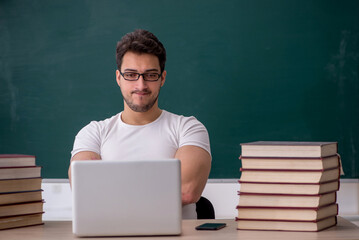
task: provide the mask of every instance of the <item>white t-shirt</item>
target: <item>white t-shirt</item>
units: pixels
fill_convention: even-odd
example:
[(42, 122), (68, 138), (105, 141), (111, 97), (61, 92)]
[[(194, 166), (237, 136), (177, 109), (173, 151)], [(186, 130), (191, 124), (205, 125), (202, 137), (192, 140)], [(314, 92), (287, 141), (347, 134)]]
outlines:
[(82, 129), (76, 136), (73, 149), (71, 153), (73, 156), (79, 152), (86, 151), (91, 151), (100, 155), (102, 160), (111, 161), (131, 160), (136, 159), (144, 160), (149, 159), (160, 159), (173, 158), (177, 150), (181, 147), (187, 145), (191, 145), (200, 147), (206, 150), (210, 155), (210, 146), (208, 133), (203, 124), (193, 117), (186, 117), (167, 112), (163, 110), (159, 118), (149, 124), (143, 125), (131, 125), (124, 123), (121, 119), (121, 113), (102, 121), (93, 121)]
[[(73, 157), (77, 153), (84, 151), (91, 151), (100, 155), (102, 160), (109, 161), (135, 160), (136, 159), (144, 160), (149, 159), (163, 159), (174, 158), (177, 150), (181, 147), (187, 145), (191, 145), (200, 147), (204, 149), (210, 154), (210, 146), (208, 133), (203, 124), (193, 117), (186, 117), (178, 115), (162, 110), (162, 113), (158, 119), (146, 125), (131, 125), (124, 123), (121, 119), (121, 113), (102, 121), (93, 121), (82, 129), (76, 136), (73, 149), (71, 153)], [(183, 218), (196, 218), (195, 211), (195, 204), (191, 204), (183, 207)]]

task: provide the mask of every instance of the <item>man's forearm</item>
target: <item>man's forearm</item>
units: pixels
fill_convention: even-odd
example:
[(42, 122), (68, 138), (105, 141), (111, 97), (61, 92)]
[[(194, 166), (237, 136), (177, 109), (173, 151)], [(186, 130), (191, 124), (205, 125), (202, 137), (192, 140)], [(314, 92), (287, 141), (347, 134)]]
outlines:
[(98, 154), (94, 152), (88, 151), (83, 151), (85, 152), (80, 152), (74, 155), (71, 160), (70, 163), (69, 169), (68, 170), (68, 174), (70, 185), (71, 187), (71, 163), (72, 161), (87, 160), (101, 160), (101, 156)]
[(184, 205), (197, 202), (200, 198), (208, 178), (211, 166), (211, 157), (207, 151), (199, 147), (195, 146), (184, 146), (179, 149), (176, 154), (175, 157), (181, 160), (182, 188), (182, 204)]

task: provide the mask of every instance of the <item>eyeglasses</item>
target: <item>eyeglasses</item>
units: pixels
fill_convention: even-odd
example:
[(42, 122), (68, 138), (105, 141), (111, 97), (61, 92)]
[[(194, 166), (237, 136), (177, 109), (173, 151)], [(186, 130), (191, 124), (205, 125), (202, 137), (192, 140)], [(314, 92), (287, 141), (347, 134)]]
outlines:
[(120, 70), (121, 77), (122, 75), (124, 79), (128, 81), (137, 81), (142, 74), (142, 78), (143, 76), (144, 81), (154, 82), (158, 80), (162, 75), (162, 72), (161, 74), (155, 73), (143, 73), (143, 74), (132, 72), (126, 72), (122, 73)]

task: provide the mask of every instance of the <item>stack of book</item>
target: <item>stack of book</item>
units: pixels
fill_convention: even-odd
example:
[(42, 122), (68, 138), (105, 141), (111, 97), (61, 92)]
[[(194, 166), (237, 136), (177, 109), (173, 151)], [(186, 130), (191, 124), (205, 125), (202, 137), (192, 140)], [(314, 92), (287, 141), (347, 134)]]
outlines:
[(270, 142), (261, 141), (241, 144), (242, 154), (240, 158), (242, 163), (240, 185), (237, 223), (238, 229), (255, 230), (309, 231), (319, 231), (336, 225), (336, 217), (338, 213), (338, 206), (336, 202), (336, 193), (339, 188), (340, 162), (336, 142)]
[(35, 156), (23, 155), (8, 155), (2, 154), (0, 157), (0, 230), (42, 224), (43, 204), (41, 184), (41, 167), (35, 165)]

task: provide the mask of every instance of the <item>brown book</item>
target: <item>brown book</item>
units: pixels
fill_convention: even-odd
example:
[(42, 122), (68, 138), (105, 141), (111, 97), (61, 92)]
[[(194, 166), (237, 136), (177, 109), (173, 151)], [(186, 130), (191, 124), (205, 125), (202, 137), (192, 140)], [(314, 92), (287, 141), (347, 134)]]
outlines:
[(328, 182), (318, 183), (301, 183), (303, 184), (295, 183), (280, 183), (260, 182), (262, 183), (256, 182), (248, 182), (239, 180), (241, 192), (256, 193), (280, 194), (301, 194), (314, 195), (323, 194), (339, 190), (340, 185), (338, 180)]
[(0, 180), (0, 191), (1, 193), (14, 192), (27, 191), (40, 190), (41, 188), (42, 179), (40, 178), (30, 178), (26, 179), (16, 179), (4, 180)]
[(5, 205), (19, 203), (33, 202), (42, 200), (42, 190), (38, 190), (36, 191), (19, 192), (11, 193), (1, 193), (0, 196), (0, 205)]
[(41, 177), (41, 167), (39, 166), (28, 166), (24, 167), (4, 167), (0, 168), (0, 179), (11, 179), (28, 178), (32, 178)]
[(323, 219), (332, 216), (336, 216), (338, 213), (338, 208), (337, 204), (333, 204), (329, 205), (316, 208), (310, 208), (288, 207), (257, 207), (237, 206), (238, 212), (238, 219), (242, 220), (246, 220), (250, 219), (255, 220), (271, 220), (294, 221), (314, 221)]
[(288, 169), (284, 170), (272, 169), (247, 169), (241, 168), (241, 175), (240, 180), (247, 182), (261, 182), (284, 183), (319, 183), (337, 180), (339, 179), (340, 169), (338, 168), (324, 170), (292, 170)]
[(337, 155), (321, 158), (276, 158), (270, 157), (272, 158), (264, 157), (240, 157), (242, 165), (242, 168), (249, 169), (281, 169), (304, 170), (323, 170), (335, 168), (339, 166), (339, 156)]
[(337, 221), (336, 216), (331, 216), (331, 217), (323, 219), (319, 221), (280, 221), (258, 220), (242, 220), (236, 219), (238, 226), (238, 230), (264, 230), (287, 231), (298, 231), (315, 232), (323, 230), (336, 225)]
[(0, 230), (15, 228), (28, 226), (39, 225), (43, 224), (42, 219), (42, 214), (44, 213), (39, 213), (35, 214), (32, 214), (24, 215), (9, 217), (1, 217), (0, 220)]
[(332, 156), (336, 154), (338, 149), (337, 142), (299, 142), (277, 141), (256, 141), (258, 142), (243, 143), (241, 144), (242, 152), (242, 157), (299, 157), (316, 158), (323, 157)]
[(40, 213), (43, 212), (43, 201), (39, 201), (37, 202), (25, 203), (6, 205), (1, 205), (0, 208), (0, 217), (4, 217), (21, 215), (28, 214)]
[(35, 166), (35, 156), (30, 155), (12, 154), (0, 154), (0, 167), (7, 167), (26, 166)]
[(311, 208), (315, 208), (332, 204), (336, 202), (336, 192), (329, 193), (321, 195), (311, 195), (313, 196), (305, 195), (298, 195), (271, 194), (253, 193), (249, 193), (239, 192), (239, 202), (238, 206), (265, 207), (298, 207)]

